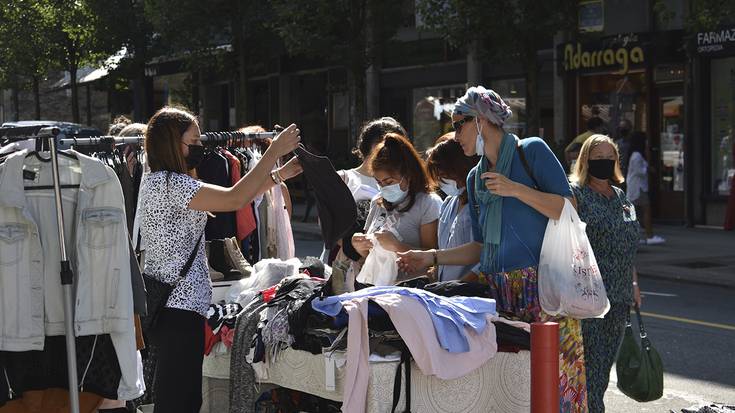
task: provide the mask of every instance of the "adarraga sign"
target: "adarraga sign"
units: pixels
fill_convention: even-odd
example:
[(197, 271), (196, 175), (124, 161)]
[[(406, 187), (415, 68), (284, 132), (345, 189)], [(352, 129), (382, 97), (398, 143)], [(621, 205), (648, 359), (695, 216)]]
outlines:
[(589, 49), (579, 43), (571, 43), (564, 45), (563, 51), (564, 55), (563, 68), (567, 71), (593, 70), (597, 69), (616, 68), (615, 74), (624, 74), (628, 73), (632, 64), (640, 64), (644, 63), (645, 57), (643, 48), (639, 46), (632, 46), (612, 47), (596, 49)]

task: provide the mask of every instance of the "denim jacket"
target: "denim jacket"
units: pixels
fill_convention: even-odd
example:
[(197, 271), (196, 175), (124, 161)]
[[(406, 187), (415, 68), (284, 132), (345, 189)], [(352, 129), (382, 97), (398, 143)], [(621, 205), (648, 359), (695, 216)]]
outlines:
[[(42, 162), (34, 157), (27, 158), (25, 149), (8, 157), (0, 167), (0, 351), (42, 350), (45, 336), (64, 335), (63, 295), (60, 280), (60, 260), (56, 214), (51, 191), (24, 191), (24, 185), (50, 185), (51, 162)], [(62, 184), (79, 184), (79, 189), (62, 189), (67, 252), (74, 274), (74, 328), (76, 336), (134, 332), (133, 305), (128, 242), (123, 196), (119, 180), (111, 169), (95, 159), (71, 150), (78, 160), (58, 156)]]

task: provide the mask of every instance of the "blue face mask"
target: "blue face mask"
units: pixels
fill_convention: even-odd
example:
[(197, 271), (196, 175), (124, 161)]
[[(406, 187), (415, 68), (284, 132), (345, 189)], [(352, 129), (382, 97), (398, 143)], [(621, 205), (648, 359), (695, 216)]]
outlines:
[(399, 183), (390, 185), (384, 186), (380, 188), (380, 193), (384, 200), (390, 202), (391, 204), (395, 204), (399, 203), (405, 199), (408, 193), (408, 192), (401, 189), (399, 184), (403, 182), (403, 178)]

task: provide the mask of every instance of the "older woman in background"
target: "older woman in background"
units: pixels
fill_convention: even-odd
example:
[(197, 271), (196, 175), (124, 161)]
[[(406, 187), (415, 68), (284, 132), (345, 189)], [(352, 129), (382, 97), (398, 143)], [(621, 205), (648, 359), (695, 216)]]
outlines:
[(597, 261), (611, 307), (603, 319), (582, 319), (582, 326), (587, 374), (588, 403), (590, 412), (605, 412), (603, 399), (608, 385), (610, 372), (623, 337), (627, 314), (631, 304), (640, 305), (640, 294), (634, 264), (638, 242), (638, 225), (634, 206), (619, 187), (615, 186), (623, 183), (618, 148), (609, 137), (597, 134), (590, 137), (583, 145), (571, 176), (572, 188), (578, 207), (579, 218), (586, 223), (586, 232)]

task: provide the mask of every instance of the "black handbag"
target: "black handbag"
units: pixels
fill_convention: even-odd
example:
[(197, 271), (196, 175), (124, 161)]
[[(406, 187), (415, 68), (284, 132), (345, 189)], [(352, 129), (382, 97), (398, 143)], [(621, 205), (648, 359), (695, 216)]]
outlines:
[(144, 273), (143, 276), (146, 292), (147, 315), (141, 317), (141, 325), (144, 331), (149, 332), (155, 329), (160, 315), (168, 300), (173, 290), (181, 279), (185, 278), (192, 265), (200, 246), (202, 237), (201, 235), (196, 245), (185, 264), (180, 271), (179, 278), (175, 284), (169, 284), (156, 279)]
[(639, 347), (633, 335), (630, 314), (628, 310), (624, 339), (619, 350), (616, 366), (618, 380), (617, 387), (627, 396), (639, 402), (645, 402), (657, 400), (662, 397), (664, 385), (663, 376), (663, 365), (659, 354), (648, 339), (638, 306), (634, 306), (640, 330), (641, 345)]

